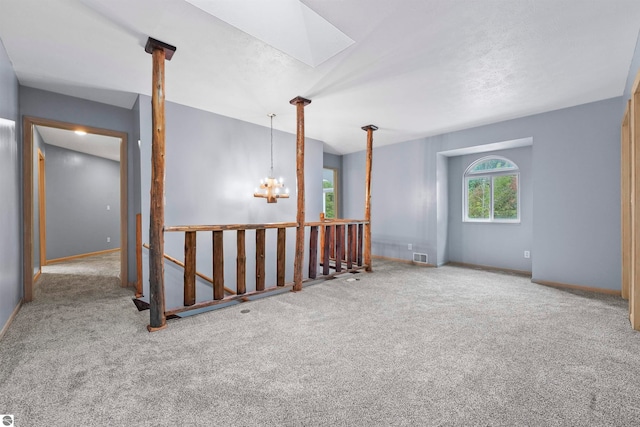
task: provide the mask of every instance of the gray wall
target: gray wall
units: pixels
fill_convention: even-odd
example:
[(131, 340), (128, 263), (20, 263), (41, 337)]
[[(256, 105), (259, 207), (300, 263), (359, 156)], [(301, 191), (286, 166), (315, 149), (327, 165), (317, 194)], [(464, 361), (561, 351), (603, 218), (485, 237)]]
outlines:
[(46, 144), (46, 190), (47, 260), (101, 251), (120, 247), (120, 163), (115, 161), (51, 145)]
[(439, 201), (437, 205), (437, 256), (436, 265), (440, 266), (448, 262), (450, 252), (448, 236), (450, 232), (449, 227), (449, 216), (453, 209), (450, 205), (448, 197), (452, 185), (449, 181), (449, 158), (443, 155), (436, 156), (436, 167), (437, 171), (436, 182), (436, 196)]
[[(531, 272), (531, 259), (524, 259), (524, 250), (531, 251), (533, 232), (533, 202), (531, 156), (532, 147), (524, 147), (513, 149), (487, 152), (469, 155), (450, 157), (448, 175), (449, 212), (448, 219), (448, 260), (458, 262), (525, 271)], [(491, 223), (463, 222), (463, 175), (468, 166), (476, 160), (487, 155), (497, 155), (505, 157), (514, 162), (520, 168), (520, 223)]]
[(21, 115), (26, 115), (40, 118), (44, 118), (128, 133), (128, 144), (127, 151), (129, 160), (127, 169), (128, 181), (128, 252), (128, 263), (129, 267), (128, 278), (130, 282), (134, 282), (136, 278), (135, 259), (135, 213), (136, 199), (140, 197), (139, 187), (135, 187), (135, 176), (134, 172), (138, 166), (135, 163), (137, 146), (136, 141), (133, 137), (134, 114), (132, 110), (45, 91), (37, 89), (21, 86), (19, 99)]
[[(423, 141), (417, 140), (389, 146), (375, 147), (375, 132), (374, 144), (371, 187), (372, 231), (372, 253), (376, 255), (407, 260), (412, 259), (412, 252), (426, 253), (431, 264), (437, 259), (437, 245), (436, 174), (437, 151)], [(343, 156), (343, 169), (344, 215), (348, 218), (364, 218), (365, 168), (365, 151)], [(408, 250), (408, 244), (412, 244), (412, 249)]]
[[(372, 238), (374, 254), (410, 259), (407, 243), (414, 243), (414, 251), (427, 253), (430, 260), (447, 261), (446, 255), (437, 255), (444, 250), (442, 240), (447, 233), (442, 229), (450, 225), (438, 220), (438, 205), (448, 204), (448, 195), (438, 192), (438, 180), (447, 175), (438, 172), (438, 156), (445, 151), (532, 137), (533, 237), (531, 246), (533, 279), (620, 290), (620, 188), (619, 184), (621, 97), (446, 134), (375, 148), (373, 156), (372, 201)], [(363, 208), (364, 151), (343, 156), (345, 211), (347, 217), (361, 216)], [(586, 179), (587, 171), (592, 171), (591, 179)]]
[[(274, 204), (267, 204), (265, 199), (253, 198), (254, 190), (269, 171), (269, 128), (168, 102), (166, 106), (166, 193), (165, 224), (170, 225), (241, 224), (296, 221), (296, 180), (295, 135), (274, 130), (274, 172), (277, 178), (282, 176), (291, 192), (291, 199), (282, 199)], [(140, 95), (139, 99), (141, 146), (141, 169), (143, 241), (149, 242), (149, 212), (151, 141), (151, 112), (150, 97)], [(322, 142), (306, 138), (305, 150), (306, 218), (316, 220), (322, 209)], [(210, 276), (212, 271), (211, 233), (198, 233), (197, 246), (197, 270)], [(225, 282), (232, 286), (235, 282), (236, 232), (225, 232)], [(247, 271), (247, 291), (255, 287), (255, 231), (246, 231)], [(174, 278), (166, 267), (166, 279), (167, 306), (181, 304), (182, 276), (178, 273)], [(267, 235), (266, 276), (267, 286), (275, 284), (275, 230), (268, 230)], [(184, 257), (184, 233), (165, 233), (165, 252), (179, 259)], [(292, 263), (295, 249), (295, 229), (289, 229), (287, 233), (287, 264), (286, 281), (293, 281)], [(148, 268), (145, 260), (144, 279), (144, 293), (148, 298)], [(206, 292), (198, 292), (198, 298), (211, 299), (211, 289)]]
[(338, 180), (337, 184), (335, 187), (337, 191), (338, 210), (337, 214), (338, 218), (345, 218), (343, 214), (343, 201), (342, 180), (343, 182), (342, 173), (342, 156), (329, 153), (323, 153), (323, 167), (337, 170)]
[(637, 74), (640, 69), (640, 32), (636, 43), (635, 49), (630, 67), (625, 86), (623, 97), (624, 102), (621, 108), (621, 117), (626, 106), (626, 100), (630, 99), (632, 87)]
[(0, 124), (0, 199), (2, 203), (0, 210), (0, 331), (5, 326), (9, 318), (19, 303), (23, 294), (22, 277), (22, 251), (20, 222), (21, 210), (21, 194), (19, 173), (20, 167), (20, 155), (17, 142), (20, 138), (20, 128), (18, 110), (18, 82), (4, 47), (0, 40), (0, 119), (4, 119)]
[(46, 157), (46, 150), (44, 142), (40, 134), (37, 129), (34, 129), (33, 136), (33, 159), (32, 163), (33, 177), (33, 219), (32, 223), (33, 231), (33, 260), (34, 276), (40, 269), (40, 225), (39, 216), (40, 210), (39, 197), (40, 187), (39, 189), (38, 169), (39, 165), (38, 148)]

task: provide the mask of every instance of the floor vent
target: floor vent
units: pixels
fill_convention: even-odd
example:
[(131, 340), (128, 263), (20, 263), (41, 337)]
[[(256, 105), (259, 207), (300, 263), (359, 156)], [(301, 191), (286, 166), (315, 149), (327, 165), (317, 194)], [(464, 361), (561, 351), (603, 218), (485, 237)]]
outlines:
[(419, 263), (428, 263), (428, 256), (427, 254), (417, 253), (413, 253), (413, 261)]

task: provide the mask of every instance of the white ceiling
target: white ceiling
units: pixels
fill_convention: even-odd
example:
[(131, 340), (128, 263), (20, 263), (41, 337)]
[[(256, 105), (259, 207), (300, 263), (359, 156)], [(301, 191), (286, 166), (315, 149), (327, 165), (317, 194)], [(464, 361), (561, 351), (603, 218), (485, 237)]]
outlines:
[[(0, 0), (0, 34), (21, 84), (130, 108), (137, 93), (151, 94), (151, 57), (143, 51), (148, 35), (178, 47), (175, 56), (166, 66), (166, 100), (267, 126), (269, 112), (278, 114), (273, 127), (295, 134), (295, 108), (287, 102), (299, 94), (314, 101), (306, 109), (306, 135), (324, 141), (326, 152), (347, 153), (364, 149), (366, 135), (359, 127), (370, 123), (380, 126), (374, 137), (376, 146), (461, 129), (622, 95), (640, 26), (640, 0), (306, 0), (302, 2), (356, 42), (314, 69), (183, 0)], [(262, 16), (274, 29), (285, 24), (277, 17)]]
[(77, 151), (104, 158), (116, 161), (120, 161), (120, 147), (121, 139), (108, 136), (93, 134), (78, 135), (73, 131), (43, 126), (35, 125), (36, 128), (45, 143), (75, 151)]

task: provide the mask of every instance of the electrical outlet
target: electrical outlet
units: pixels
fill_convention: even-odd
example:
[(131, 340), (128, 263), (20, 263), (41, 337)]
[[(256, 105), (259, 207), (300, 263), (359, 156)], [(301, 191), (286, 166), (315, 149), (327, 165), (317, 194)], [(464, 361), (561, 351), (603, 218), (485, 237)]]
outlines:
[(110, 209), (110, 205), (107, 205), (106, 208), (109, 212)]
[(412, 250), (412, 245), (410, 242), (408, 245), (408, 250)]
[(526, 259), (530, 258), (530, 251), (526, 250), (528, 251), (524, 251), (524, 258), (528, 258)]
[(107, 237), (107, 243), (110, 243), (110, 237)]

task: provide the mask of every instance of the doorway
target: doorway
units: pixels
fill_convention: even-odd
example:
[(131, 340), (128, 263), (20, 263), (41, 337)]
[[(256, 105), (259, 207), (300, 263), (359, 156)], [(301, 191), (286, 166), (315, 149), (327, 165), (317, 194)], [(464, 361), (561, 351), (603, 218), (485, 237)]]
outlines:
[[(38, 258), (40, 266), (47, 264), (45, 208), (38, 209), (38, 215), (35, 219), (34, 198), (34, 178), (38, 185), (37, 203), (43, 208), (46, 203), (44, 190), (46, 182), (46, 154), (39, 150), (34, 160), (34, 141), (36, 137), (36, 127), (51, 128), (55, 130), (72, 131), (115, 138), (119, 139), (119, 178), (120, 224), (119, 228), (120, 244), (120, 285), (124, 287), (128, 286), (127, 237), (127, 133), (40, 118), (25, 117), (23, 123), (23, 141), (23, 220), (24, 224), (23, 245), (23, 255), (24, 299), (26, 303), (33, 299), (34, 272), (34, 251), (38, 250), (40, 254)], [(37, 225), (38, 231), (38, 246), (34, 244), (36, 235), (34, 229)]]
[(338, 193), (337, 186), (338, 188), (338, 172), (336, 169), (328, 168), (323, 168), (323, 204), (322, 202), (324, 217), (330, 219), (339, 218)]

